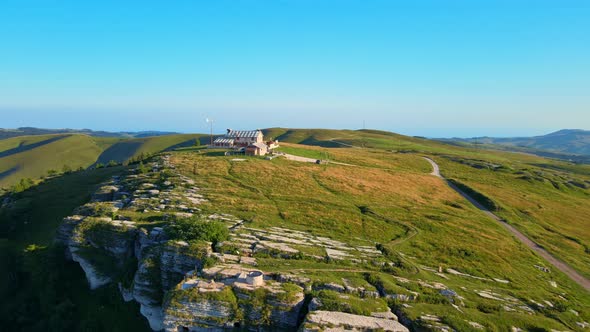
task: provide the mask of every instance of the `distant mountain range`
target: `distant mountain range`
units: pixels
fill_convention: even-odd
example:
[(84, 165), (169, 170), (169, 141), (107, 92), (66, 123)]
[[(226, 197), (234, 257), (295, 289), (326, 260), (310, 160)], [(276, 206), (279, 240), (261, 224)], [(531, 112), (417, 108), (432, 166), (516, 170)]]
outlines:
[(490, 137), (456, 138), (444, 138), (436, 140), (459, 145), (471, 145), (486, 148), (497, 148), (503, 150), (531, 153), (547, 157), (563, 159), (569, 159), (573, 161), (586, 162), (590, 162), (590, 131), (578, 129), (564, 129), (546, 135), (529, 137), (498, 138)]
[(175, 132), (149, 131), (129, 132), (118, 132), (96, 131), (88, 129), (47, 129), (31, 127), (22, 127), (15, 129), (4, 129), (0, 128), (0, 139), (10, 138), (11, 137), (35, 135), (62, 134), (85, 134), (90, 136), (101, 137), (135, 138), (149, 137), (154, 136), (159, 136), (179, 134)]

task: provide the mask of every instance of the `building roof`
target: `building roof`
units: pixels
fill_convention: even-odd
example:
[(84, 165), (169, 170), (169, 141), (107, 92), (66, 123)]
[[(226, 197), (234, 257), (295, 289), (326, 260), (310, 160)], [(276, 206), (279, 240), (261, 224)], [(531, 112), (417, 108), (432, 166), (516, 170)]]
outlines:
[(262, 149), (266, 149), (268, 148), (266, 144), (264, 143), (254, 143), (252, 144), (251, 144), (247, 147), (254, 147)]
[(216, 140), (215, 138), (214, 144), (234, 144), (234, 139), (228, 138), (217, 138)]
[(228, 130), (227, 134), (224, 136), (227, 138), (240, 138), (244, 137), (253, 138), (257, 137), (261, 132), (260, 130), (242, 131), (232, 130)]

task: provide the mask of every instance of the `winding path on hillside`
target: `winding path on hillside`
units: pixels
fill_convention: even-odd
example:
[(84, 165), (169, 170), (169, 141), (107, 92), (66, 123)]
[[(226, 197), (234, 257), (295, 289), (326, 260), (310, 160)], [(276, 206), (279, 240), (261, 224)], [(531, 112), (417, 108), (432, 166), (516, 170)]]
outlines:
[(432, 165), (433, 171), (429, 173), (444, 180), (449, 186), (492, 219), (498, 222), (524, 244), (546, 260), (556, 268), (571, 278), (575, 282), (590, 292), (590, 280), (584, 277), (571, 267), (562, 261), (552, 255), (536, 243), (498, 216), (491, 212), (470, 196), (448, 181), (441, 175), (439, 166), (431, 159), (426, 157), (422, 157)]

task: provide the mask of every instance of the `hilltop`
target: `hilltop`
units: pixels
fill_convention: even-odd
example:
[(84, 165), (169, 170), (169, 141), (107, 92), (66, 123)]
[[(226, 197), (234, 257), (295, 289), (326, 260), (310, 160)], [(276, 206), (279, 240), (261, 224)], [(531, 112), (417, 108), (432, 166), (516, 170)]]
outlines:
[[(289, 329), (300, 325), (309, 330), (361, 322), (368, 325), (379, 322), (366, 317), (374, 313), (388, 318), (392, 328), (404, 329), (394, 324), (393, 313), (407, 328), (433, 330), (448, 327), (459, 331), (526, 329), (582, 330), (589, 318), (590, 296), (586, 290), (517, 239), (501, 223), (510, 225), (586, 278), (590, 278), (590, 236), (587, 217), (590, 213), (590, 167), (526, 154), (459, 147), (425, 139), (372, 130), (338, 130), (270, 128), (264, 131), (267, 138), (280, 139), (282, 152), (332, 161), (321, 165), (274, 158), (224, 156), (222, 150), (209, 150), (196, 146), (173, 149), (147, 160), (144, 169), (136, 165), (87, 172), (110, 171), (93, 198), (63, 195), (71, 210), (80, 205), (60, 226), (57, 237), (84, 272), (91, 286), (117, 299), (120, 290), (125, 299), (137, 302), (153, 328), (165, 327), (169, 329), (198, 326), (286, 324)], [(18, 195), (0, 210), (0, 221), (6, 246), (22, 251), (23, 246), (35, 244), (41, 247), (35, 253), (41, 256), (51, 242), (60, 217), (66, 217), (67, 209), (42, 219), (44, 206), (38, 203), (25, 215), (18, 212), (31, 201), (36, 202), (37, 192), (60, 191), (63, 186), (50, 184), (80, 175), (74, 173), (56, 178)], [(451, 188), (447, 182), (431, 174), (432, 166), (423, 156), (435, 161), (446, 178), (503, 221), (492, 220)], [(266, 286), (249, 285), (247, 279), (235, 279), (236, 273), (246, 276), (252, 271), (261, 271)], [(128, 312), (141, 309), (112, 302), (122, 309), (116, 320), (124, 322), (138, 319)], [(205, 231), (204, 224), (223, 225), (229, 233)]]

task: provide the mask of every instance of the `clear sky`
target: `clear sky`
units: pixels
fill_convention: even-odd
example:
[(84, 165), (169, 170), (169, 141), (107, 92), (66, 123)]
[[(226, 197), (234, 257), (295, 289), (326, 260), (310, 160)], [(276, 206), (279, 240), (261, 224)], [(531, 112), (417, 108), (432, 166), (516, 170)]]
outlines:
[(36, 126), (50, 128), (86, 128), (108, 130), (170, 130), (186, 132), (206, 132), (205, 116), (215, 119), (216, 133), (231, 128), (295, 127), (362, 128), (364, 120), (367, 127), (425, 136), (533, 135), (564, 128), (590, 129), (590, 1), (544, 0), (475, 1), (315, 0), (65, 1), (3, 0), (0, 4), (0, 127)]

